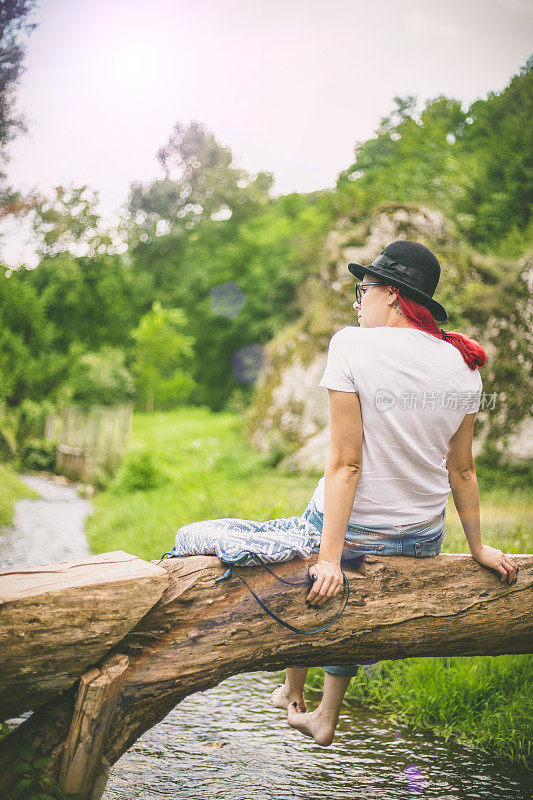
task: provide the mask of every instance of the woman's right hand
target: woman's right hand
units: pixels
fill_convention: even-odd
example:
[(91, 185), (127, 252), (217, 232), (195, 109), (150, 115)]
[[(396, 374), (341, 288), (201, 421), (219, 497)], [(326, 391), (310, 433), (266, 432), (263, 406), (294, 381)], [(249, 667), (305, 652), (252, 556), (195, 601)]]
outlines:
[(502, 551), (487, 545), (482, 545), (480, 550), (471, 556), (479, 563), (497, 571), (501, 574), (500, 582), (502, 582), (507, 578), (509, 584), (515, 583), (517, 579), (517, 574), (519, 570), (518, 566), (511, 556), (504, 554)]
[(320, 607), (325, 602), (336, 595), (342, 590), (344, 581), (339, 563), (321, 560), (319, 555), (319, 560), (309, 568), (309, 575), (314, 581), (313, 585), (305, 601), (311, 605)]

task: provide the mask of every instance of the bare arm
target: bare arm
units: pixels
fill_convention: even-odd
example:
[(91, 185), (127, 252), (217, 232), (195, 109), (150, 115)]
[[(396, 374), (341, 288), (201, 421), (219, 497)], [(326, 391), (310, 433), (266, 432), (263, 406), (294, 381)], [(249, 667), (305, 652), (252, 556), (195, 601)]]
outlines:
[(496, 549), (482, 544), (480, 519), (479, 492), (474, 460), (472, 453), (473, 426), (476, 413), (466, 414), (459, 428), (450, 440), (446, 463), (453, 500), (461, 521), (472, 557), (477, 561), (500, 572), (502, 582), (506, 577), (511, 584), (516, 580), (517, 565), (511, 557)]
[(476, 413), (466, 415), (459, 428), (450, 441), (446, 462), (453, 499), (466, 536), (471, 554), (475, 558), (482, 548), (479, 500), (479, 492), (474, 460), (472, 453), (473, 425)]
[(319, 605), (340, 591), (343, 585), (340, 563), (346, 532), (354, 502), (361, 471), (361, 454), (363, 433), (360, 404), (358, 394), (351, 392), (345, 392), (328, 389), (330, 416), (330, 443), (325, 475), (324, 521), (318, 562), (309, 570), (316, 575), (316, 580), (307, 598), (308, 602)]

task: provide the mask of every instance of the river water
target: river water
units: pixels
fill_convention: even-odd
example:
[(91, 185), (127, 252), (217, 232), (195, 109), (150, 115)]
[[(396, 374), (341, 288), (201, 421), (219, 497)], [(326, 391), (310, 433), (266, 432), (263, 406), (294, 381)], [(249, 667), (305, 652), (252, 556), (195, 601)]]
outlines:
[[(113, 767), (102, 800), (291, 800), (313, 800), (346, 799), (399, 800), (415, 795), (446, 800), (529, 800), (533, 795), (532, 772), (504, 763), (469, 747), (446, 742), (441, 738), (398, 726), (365, 709), (343, 708), (333, 746), (322, 749), (287, 725), (284, 712), (273, 708), (267, 698), (277, 682), (276, 674), (261, 672), (231, 677), (215, 688), (187, 697), (161, 723), (145, 733)], [(0, 529), (0, 569), (73, 559), (89, 552), (83, 529), (92, 504), (78, 497), (74, 487), (59, 485), (35, 476), (22, 476), (24, 481), (42, 495), (40, 500), (24, 500), (17, 502), (13, 528)], [(308, 704), (311, 709), (318, 700), (316, 695)]]

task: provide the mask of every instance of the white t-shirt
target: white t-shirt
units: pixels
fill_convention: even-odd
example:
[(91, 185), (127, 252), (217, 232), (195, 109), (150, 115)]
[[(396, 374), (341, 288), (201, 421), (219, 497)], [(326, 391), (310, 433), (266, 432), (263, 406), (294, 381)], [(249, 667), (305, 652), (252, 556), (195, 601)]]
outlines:
[[(351, 524), (404, 525), (430, 520), (445, 508), (450, 490), (445, 462), (450, 438), (458, 429), (465, 415), (479, 410), (482, 386), (479, 369), (470, 370), (456, 346), (418, 329), (380, 326), (368, 327), (345, 326), (330, 339), (326, 367), (318, 386), (358, 394), (361, 408), (363, 431), (361, 473), (350, 518)], [(325, 480), (323, 475), (312, 495), (317, 509), (323, 513)]]

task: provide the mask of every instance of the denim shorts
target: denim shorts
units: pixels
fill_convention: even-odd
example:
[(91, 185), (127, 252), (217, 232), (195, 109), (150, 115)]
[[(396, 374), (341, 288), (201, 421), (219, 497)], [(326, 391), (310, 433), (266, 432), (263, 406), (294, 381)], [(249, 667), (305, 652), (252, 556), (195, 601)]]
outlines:
[[(400, 555), (419, 558), (431, 557), (440, 554), (445, 534), (446, 507), (441, 513), (428, 520), (418, 523), (403, 525), (366, 525), (348, 524), (340, 565), (349, 566), (350, 560), (362, 555), (393, 556)], [(367, 659), (356, 664), (348, 665), (327, 666), (322, 668), (328, 673), (352, 677), (357, 674), (360, 664), (378, 663), (376, 659)], [(312, 498), (302, 515), (307, 519), (322, 533), (324, 516), (316, 507)]]
[[(361, 525), (349, 523), (345, 537), (342, 559), (346, 562), (355, 556), (365, 554), (382, 556), (401, 555), (418, 558), (435, 556), (440, 553), (445, 533), (445, 523), (446, 507), (440, 513), (428, 520), (422, 522), (405, 525)], [(318, 511), (312, 498), (302, 515), (307, 519), (322, 533), (324, 517), (322, 512)]]

